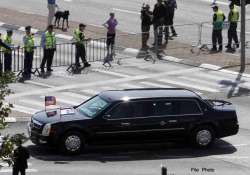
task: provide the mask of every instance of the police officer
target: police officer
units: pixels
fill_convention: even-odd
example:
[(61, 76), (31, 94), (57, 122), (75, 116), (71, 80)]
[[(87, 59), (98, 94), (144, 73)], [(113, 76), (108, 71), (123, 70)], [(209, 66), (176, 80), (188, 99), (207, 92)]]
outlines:
[(211, 50), (212, 52), (217, 51), (217, 41), (219, 45), (219, 51), (222, 51), (223, 46), (222, 41), (223, 41), (222, 37), (222, 33), (223, 23), (225, 19), (225, 17), (224, 13), (220, 10), (219, 9), (217, 5), (215, 5), (212, 7), (214, 12), (213, 17), (213, 25), (212, 38), (212, 42), (213, 46)]
[(56, 51), (56, 40), (55, 33), (53, 31), (53, 25), (49, 25), (47, 28), (47, 30), (42, 36), (41, 41), (41, 45), (44, 49), (44, 58), (43, 56), (42, 62), (40, 66), (41, 70), (41, 73), (44, 73), (44, 68), (46, 61), (47, 63), (47, 71), (49, 72), (54, 71), (51, 68), (53, 60), (55, 49)]
[(230, 11), (228, 15), (228, 20), (230, 27), (229, 25), (228, 34), (228, 43), (226, 47), (227, 48), (230, 50), (231, 48), (232, 50), (231, 44), (233, 39), (235, 43), (237, 48), (239, 48), (239, 43), (237, 33), (237, 23), (239, 19), (239, 13), (234, 4), (232, 3), (229, 5)]
[(149, 34), (150, 30), (150, 26), (152, 23), (153, 14), (151, 10), (150, 12), (150, 8), (149, 4), (146, 4), (144, 7), (144, 3), (141, 11), (141, 23), (142, 39), (142, 49), (146, 49), (150, 46), (147, 45), (148, 38), (149, 40), (150, 32)]
[(3, 72), (2, 67), (2, 49), (4, 48), (10, 50), (12, 49), (2, 41), (2, 37), (0, 32), (0, 77), (2, 74), (2, 70)]
[(31, 26), (26, 26), (25, 28), (26, 34), (23, 38), (24, 50), (24, 67), (23, 78), (25, 79), (29, 79), (31, 78), (32, 68), (33, 59), (34, 51), (34, 38), (31, 32)]
[[(4, 57), (4, 70), (5, 72), (9, 72), (11, 71), (12, 59), (12, 51), (8, 49), (4, 48), (3, 47)], [(7, 30), (7, 35), (4, 37), (3, 42), (10, 47), (13, 47), (13, 42), (12, 38), (13, 32), (12, 30)]]
[(87, 67), (92, 66), (87, 62), (86, 58), (85, 43), (86, 39), (85, 41), (85, 36), (84, 32), (86, 25), (81, 23), (80, 25), (79, 23), (79, 28), (75, 29), (74, 32), (73, 37), (75, 41), (76, 52), (75, 59), (75, 64), (76, 68), (82, 67), (81, 66), (79, 60), (80, 56), (81, 58), (81, 59), (84, 65), (84, 67)]

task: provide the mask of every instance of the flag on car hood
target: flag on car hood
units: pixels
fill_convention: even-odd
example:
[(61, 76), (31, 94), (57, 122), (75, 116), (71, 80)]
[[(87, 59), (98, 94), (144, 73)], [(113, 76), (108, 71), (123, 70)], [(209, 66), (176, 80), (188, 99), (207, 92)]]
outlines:
[(55, 96), (45, 96), (45, 106), (56, 105), (56, 100)]

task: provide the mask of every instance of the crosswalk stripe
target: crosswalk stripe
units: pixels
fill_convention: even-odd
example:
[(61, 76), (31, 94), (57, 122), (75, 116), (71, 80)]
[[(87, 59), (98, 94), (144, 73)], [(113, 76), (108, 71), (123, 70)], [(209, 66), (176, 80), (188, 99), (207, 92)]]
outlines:
[(142, 86), (136, 85), (127, 83), (123, 83), (125, 84), (118, 85), (124, 88), (130, 88), (134, 89), (139, 88), (145, 88)]
[(82, 100), (86, 100), (86, 99), (90, 98), (90, 96), (86, 96), (81, 94), (70, 92), (62, 92), (63, 95), (69, 96), (74, 98), (78, 98)]
[(15, 104), (13, 104), (13, 109), (12, 110), (21, 112), (29, 114), (33, 114), (41, 110), (37, 109), (36, 109), (23, 106)]
[(26, 80), (28, 81), (25, 81), (25, 83), (34, 85), (47, 87), (52, 88), (56, 87), (48, 84), (47, 84), (34, 81), (30, 80)]
[(167, 79), (162, 79), (158, 80), (158, 81), (166, 83), (174, 84), (174, 85), (187, 87), (196, 89), (204, 91), (213, 92), (220, 92), (217, 90), (212, 88), (206, 87), (200, 85), (196, 85), (193, 83), (186, 83), (173, 80)]
[(222, 87), (222, 85), (217, 83), (218, 82), (213, 82), (205, 80), (195, 78), (191, 77), (180, 76), (182, 77), (178, 77), (178, 78), (182, 79), (196, 83), (198, 82), (199, 83), (203, 83), (201, 84), (211, 86), (220, 87), (218, 88)]
[(122, 73), (114, 72), (107, 70), (95, 69), (91, 69), (94, 71), (106, 74), (120, 77), (127, 78), (131, 77), (132, 76), (128, 75)]
[(172, 86), (165, 85), (156, 83), (149, 82), (143, 81), (145, 82), (139, 82), (142, 84), (149, 86), (157, 87), (162, 88), (172, 88)]
[[(0, 173), (11, 173), (12, 171), (12, 167), (11, 169), (9, 168), (7, 169), (0, 169)], [(31, 173), (38, 172), (38, 170), (36, 169), (26, 169), (26, 172)]]
[(44, 104), (45, 106), (44, 101), (38, 101), (31, 99), (22, 99), (18, 101), (21, 101), (19, 102), (25, 103), (31, 105), (33, 105), (44, 108)]
[(86, 93), (91, 95), (95, 95), (99, 93), (101, 91), (97, 91), (92, 89), (83, 89), (85, 90), (81, 90), (81, 92)]

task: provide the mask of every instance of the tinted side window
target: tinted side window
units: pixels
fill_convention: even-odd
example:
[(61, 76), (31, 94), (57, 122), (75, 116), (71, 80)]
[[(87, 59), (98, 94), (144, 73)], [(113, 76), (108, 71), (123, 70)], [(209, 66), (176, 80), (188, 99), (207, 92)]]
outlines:
[(157, 101), (159, 102), (154, 102), (154, 114), (155, 116), (168, 115), (174, 115), (178, 114), (176, 103), (175, 101)]
[(134, 113), (134, 117), (146, 117), (154, 115), (154, 104), (150, 101), (141, 101), (137, 102), (132, 102), (131, 105), (133, 107)]
[(127, 118), (132, 117), (133, 115), (133, 109), (130, 104), (131, 103), (123, 103), (119, 104), (110, 111), (109, 114), (110, 114), (112, 119)]
[(201, 112), (201, 111), (198, 105), (195, 101), (191, 101), (192, 100), (188, 101), (181, 101), (177, 102), (179, 103), (179, 113), (182, 114), (200, 114)]

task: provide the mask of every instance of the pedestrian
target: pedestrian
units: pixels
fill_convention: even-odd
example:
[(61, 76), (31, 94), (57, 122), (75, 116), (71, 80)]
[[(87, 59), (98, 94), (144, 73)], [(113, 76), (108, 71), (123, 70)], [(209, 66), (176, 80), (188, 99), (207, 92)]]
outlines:
[(102, 25), (107, 28), (107, 39), (106, 43), (107, 47), (107, 55), (113, 57), (114, 52), (114, 48), (116, 32), (116, 26), (118, 25), (118, 21), (116, 20), (115, 15), (112, 11), (109, 15), (110, 16), (108, 20)]
[[(12, 51), (9, 49), (3, 48), (4, 56), (4, 72), (11, 72), (12, 66)], [(7, 30), (7, 35), (4, 37), (3, 42), (10, 47), (13, 48), (14, 44), (13, 46), (12, 34), (13, 36), (13, 31), (11, 30)]]
[(211, 50), (213, 52), (217, 51), (217, 42), (219, 46), (219, 51), (222, 51), (223, 47), (223, 40), (222, 35), (223, 23), (225, 19), (225, 17), (224, 13), (220, 10), (219, 9), (217, 5), (216, 5), (212, 7), (214, 12), (213, 17), (213, 23), (212, 40), (212, 44), (213, 46)]
[(3, 56), (2, 58), (3, 54), (2, 56), (3, 53), (3, 50), (4, 48), (10, 50), (12, 49), (2, 41), (2, 36), (0, 32), (0, 76), (2, 76), (3, 70), (2, 60)]
[(51, 69), (52, 64), (54, 55), (54, 53), (56, 50), (56, 40), (55, 33), (53, 31), (53, 25), (49, 25), (47, 28), (47, 30), (42, 36), (41, 41), (41, 45), (44, 49), (44, 56), (42, 60), (42, 62), (40, 66), (41, 70), (41, 73), (44, 73), (44, 68), (46, 62), (47, 64), (47, 71), (52, 73), (53, 69)]
[[(177, 9), (177, 5), (176, 0), (167, 0), (165, 1), (168, 11), (169, 9), (169, 25), (167, 27), (167, 32), (165, 33), (169, 33), (168, 30), (169, 32), (169, 27), (170, 27), (172, 35), (170, 36), (175, 37), (177, 37), (178, 36), (175, 29), (173, 25), (174, 25), (174, 18), (175, 10)], [(170, 39), (172, 39), (171, 37)]]
[(28, 167), (27, 159), (29, 159), (30, 155), (29, 156), (29, 151), (24, 147), (22, 146), (22, 142), (20, 138), (16, 143), (17, 147), (14, 151), (13, 158), (14, 159), (13, 162), (13, 175), (18, 175), (20, 171), (21, 175), (25, 175), (26, 174), (26, 170)]
[(228, 32), (228, 45), (227, 43), (226, 48), (228, 48), (228, 50), (232, 50), (232, 41), (233, 39), (236, 45), (236, 48), (239, 48), (239, 43), (237, 33), (237, 23), (239, 19), (239, 12), (233, 3), (232, 2), (229, 6), (230, 10), (228, 16), (229, 27)]
[(34, 44), (34, 38), (32, 33), (31, 32), (31, 26), (26, 26), (25, 28), (26, 34), (23, 38), (24, 50), (24, 71), (22, 75), (24, 79), (30, 79), (31, 77), (32, 70), (33, 58), (35, 45)]
[(86, 41), (84, 31), (86, 27), (86, 25), (81, 23), (78, 28), (74, 30), (73, 38), (74, 38), (76, 50), (75, 61), (76, 70), (77, 69), (80, 67), (81, 67), (79, 60), (80, 57), (82, 61), (82, 62), (84, 65), (84, 67), (87, 67), (92, 66), (87, 62), (86, 57), (85, 42), (90, 39), (87, 39)]
[(150, 47), (147, 44), (148, 38), (149, 40), (150, 32), (150, 27), (152, 23), (153, 13), (154, 12), (150, 11), (150, 5), (148, 4), (143, 4), (141, 12), (141, 23), (142, 39), (142, 49), (147, 49)]
[(172, 40), (172, 38), (173, 37), (169, 36), (169, 26), (171, 25), (170, 16), (170, 7), (168, 5), (168, 0), (164, 0), (163, 2), (165, 7), (165, 11), (164, 26), (165, 24), (164, 28), (165, 42), (165, 44), (167, 44), (169, 39)]
[[(154, 35), (154, 44), (153, 42), (154, 46), (156, 43), (161, 46), (162, 44), (162, 39), (163, 27), (165, 19), (165, 15), (166, 11), (165, 6), (162, 1), (163, 0), (157, 0), (157, 2), (154, 7), (153, 12), (153, 19)], [(158, 44), (157, 42), (158, 40)]]
[(55, 10), (57, 6), (58, 7), (56, 3), (56, 0), (48, 0), (48, 5), (47, 3), (48, 11), (48, 26), (51, 25), (52, 25), (53, 19), (55, 14)]

